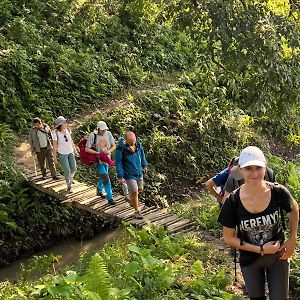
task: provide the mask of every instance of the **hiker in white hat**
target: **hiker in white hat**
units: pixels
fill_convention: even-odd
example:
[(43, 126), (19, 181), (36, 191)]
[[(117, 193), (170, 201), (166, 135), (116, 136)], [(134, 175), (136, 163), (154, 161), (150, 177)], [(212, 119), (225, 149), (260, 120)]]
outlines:
[[(240, 264), (248, 295), (250, 299), (266, 299), (265, 292), (266, 280), (268, 284), (270, 300), (284, 299), (288, 299), (289, 295), (289, 263), (288, 259), (293, 255), (296, 246), (299, 217), (299, 211), (297, 203), (286, 188), (282, 185), (265, 181), (264, 178), (266, 171), (266, 159), (262, 151), (258, 148), (253, 146), (249, 146), (240, 153), (239, 160), (239, 169), (244, 179), (244, 184), (232, 193), (230, 195), (223, 204), (219, 217), (219, 221), (223, 226), (223, 235), (225, 243), (240, 250)], [(285, 222), (284, 213), (287, 213), (289, 217), (289, 238), (285, 241)]]
[[(101, 142), (105, 141), (106, 147), (106, 152), (109, 156), (116, 149), (115, 140), (107, 125), (104, 121), (98, 121), (97, 124), (97, 128), (96, 132), (91, 133), (87, 142), (85, 150), (87, 152), (99, 156), (102, 150), (101, 146)], [(113, 205), (116, 203), (113, 199), (111, 182), (109, 176), (108, 171), (109, 173), (109, 167), (108, 163), (99, 160), (97, 167), (100, 177), (97, 185), (97, 189), (96, 193), (101, 196), (107, 199), (109, 204)]]

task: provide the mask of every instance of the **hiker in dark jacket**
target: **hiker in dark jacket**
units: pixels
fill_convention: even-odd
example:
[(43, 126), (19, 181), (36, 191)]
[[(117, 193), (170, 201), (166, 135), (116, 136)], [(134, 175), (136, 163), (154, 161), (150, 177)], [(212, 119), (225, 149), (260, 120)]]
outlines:
[(58, 179), (56, 170), (53, 159), (53, 152), (51, 140), (51, 132), (50, 127), (42, 122), (40, 118), (35, 118), (33, 121), (33, 126), (30, 130), (29, 135), (29, 140), (32, 156), (37, 155), (37, 159), (42, 173), (42, 178), (45, 179), (46, 175), (46, 160), (53, 179)]
[[(266, 160), (262, 151), (258, 147), (251, 146), (244, 149), (239, 156), (239, 169), (242, 174), (245, 182), (227, 198), (222, 207), (219, 217), (219, 221), (223, 227), (223, 235), (225, 243), (240, 250), (240, 265), (249, 298), (259, 300), (267, 299), (265, 294), (266, 280), (268, 284), (269, 294), (268, 300), (284, 300), (289, 298), (289, 259), (294, 253), (297, 242), (297, 236), (299, 217), (299, 212), (298, 205), (289, 192), (284, 186), (268, 182), (264, 180), (266, 169)], [(289, 237), (286, 241), (284, 231), (285, 227), (284, 212), (288, 214), (289, 220)]]
[(142, 145), (140, 141), (136, 139), (136, 135), (130, 131), (126, 133), (126, 135), (119, 140), (115, 156), (116, 167), (118, 180), (122, 185), (126, 183), (128, 187), (129, 194), (129, 198), (128, 202), (135, 210), (135, 218), (144, 218), (138, 208), (138, 194), (143, 191), (144, 187), (143, 176), (143, 172), (147, 174), (147, 163)]
[(231, 171), (234, 167), (238, 165), (238, 157), (233, 157), (226, 168), (217, 174), (213, 177), (207, 180), (204, 185), (207, 188), (211, 195), (215, 197), (220, 204), (223, 202), (224, 191), (224, 187), (227, 181), (227, 180), (231, 173)]

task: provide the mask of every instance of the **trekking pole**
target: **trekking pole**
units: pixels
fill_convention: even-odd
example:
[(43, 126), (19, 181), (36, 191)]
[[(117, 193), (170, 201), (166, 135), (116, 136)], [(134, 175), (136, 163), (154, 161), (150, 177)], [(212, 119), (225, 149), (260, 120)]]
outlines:
[(34, 165), (35, 176), (37, 176), (37, 168), (35, 155), (33, 155)]

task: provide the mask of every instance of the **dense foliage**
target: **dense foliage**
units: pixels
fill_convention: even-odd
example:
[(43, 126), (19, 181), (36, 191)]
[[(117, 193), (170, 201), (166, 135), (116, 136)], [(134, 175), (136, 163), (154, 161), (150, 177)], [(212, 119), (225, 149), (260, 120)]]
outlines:
[[(37, 115), (49, 120), (60, 114), (71, 116), (78, 111), (82, 111), (91, 105), (104, 101), (105, 97), (119, 90), (124, 86), (140, 83), (149, 77), (167, 70), (187, 68), (193, 60), (193, 56), (190, 47), (192, 43), (185, 34), (153, 22), (146, 29), (125, 24), (122, 15), (124, 8), (122, 1), (15, 1), (1, 0), (0, 33), (0, 88), (3, 99), (0, 103), (1, 119), (19, 129), (26, 127), (33, 117)], [(133, 6), (125, 11), (132, 14), (137, 9)]]
[[(229, 263), (221, 252), (200, 242), (199, 238), (192, 236), (188, 237), (180, 236), (171, 238), (163, 230), (157, 231), (152, 228), (146, 228), (138, 231), (129, 226), (128, 230), (131, 236), (112, 245), (107, 246), (100, 252), (93, 255), (83, 255), (80, 261), (61, 274), (43, 276), (39, 281), (29, 283), (21, 280), (16, 286), (7, 282), (1, 284), (0, 291), (3, 298), (8, 300), (17, 299), (23, 300), (32, 299), (95, 299), (99, 300), (112, 299), (118, 300), (161, 299), (241, 299), (226, 290), (231, 280), (227, 271)], [(37, 267), (41, 268), (43, 260), (49, 263), (49, 259), (40, 259), (38, 264), (36, 259), (33, 265), (25, 268), (36, 273)], [(212, 256), (217, 264), (223, 264), (222, 268), (211, 263)], [(47, 264), (44, 262), (44, 269), (48, 272)], [(27, 271), (26, 278), (30, 275)]]
[[(29, 189), (15, 165), (12, 149), (18, 142), (13, 132), (26, 132), (33, 116), (39, 116), (51, 124), (56, 116), (62, 114), (71, 118), (118, 97), (124, 89), (175, 74), (174, 86), (138, 98), (128, 93), (128, 105), (116, 109), (108, 114), (97, 115), (81, 127), (76, 136), (77, 140), (94, 129), (96, 121), (104, 119), (118, 139), (128, 129), (134, 129), (143, 142), (150, 165), (150, 171), (146, 178), (146, 198), (156, 203), (167, 205), (179, 194), (190, 194), (190, 186), (197, 186), (216, 170), (223, 168), (231, 157), (247, 144), (252, 143), (269, 150), (265, 133), (270, 138), (277, 137), (292, 145), (300, 142), (299, 121), (299, 8), (295, 1), (277, 0), (202, 0), (155, 0), (52, 0), (48, 1), (0, 0), (0, 256), (7, 255), (10, 248), (15, 258), (23, 251), (34, 251), (38, 245), (49, 238), (68, 234), (77, 218), (76, 213)], [(191, 260), (195, 269), (183, 268), (172, 260), (172, 254), (180, 252), (179, 261), (186, 258), (179, 248), (179, 243), (190, 244), (189, 240), (171, 240), (163, 234), (160, 241), (175, 248), (176, 252), (164, 248), (157, 252), (148, 247), (156, 239), (142, 232), (130, 246), (115, 246), (116, 256), (124, 250), (126, 255), (110, 260), (112, 253), (103, 251), (102, 257), (95, 255), (89, 265), (78, 271), (44, 278), (41, 285), (6, 286), (4, 290), (8, 298), (15, 294), (28, 300), (31, 294), (46, 297), (75, 297), (80, 294), (98, 300), (99, 290), (90, 275), (96, 267), (98, 278), (108, 284), (102, 291), (114, 299), (143, 298), (142, 288), (154, 298), (164, 294), (165, 299), (184, 299), (186, 295), (199, 299), (223, 297), (223, 274), (216, 276), (221, 282), (213, 282), (214, 274), (204, 278), (203, 274), (211, 269)], [(173, 210), (198, 222), (202, 228), (218, 232), (216, 221), (218, 207), (206, 196), (196, 203), (174, 204)], [(300, 200), (299, 166), (270, 155), (270, 160), (279, 181), (287, 184), (296, 198)], [(80, 166), (77, 177), (94, 183), (96, 179), (95, 171)], [(292, 283), (294, 289), (299, 291), (299, 258), (293, 261)], [(98, 230), (102, 225), (88, 216), (81, 220), (90, 232)], [(193, 251), (202, 258), (196, 247), (182, 246), (184, 251)], [(153, 274), (162, 277), (160, 283), (149, 280)], [(188, 279), (177, 287), (173, 282), (179, 278)], [(31, 236), (36, 244), (30, 244), (26, 236)], [(143, 233), (150, 244), (142, 242)], [(163, 256), (163, 251), (171, 253), (168, 257)], [(57, 225), (68, 224), (63, 229)]]

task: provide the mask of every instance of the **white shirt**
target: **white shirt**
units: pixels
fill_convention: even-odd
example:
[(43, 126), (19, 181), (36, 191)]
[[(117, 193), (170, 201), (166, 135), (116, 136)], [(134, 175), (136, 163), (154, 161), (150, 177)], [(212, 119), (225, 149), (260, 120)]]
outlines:
[(57, 130), (56, 129), (53, 133), (52, 131), (52, 137), (53, 141), (57, 141), (58, 146), (57, 151), (58, 153), (63, 154), (69, 154), (74, 153), (74, 151), (71, 136), (71, 131), (67, 129), (65, 134)]

